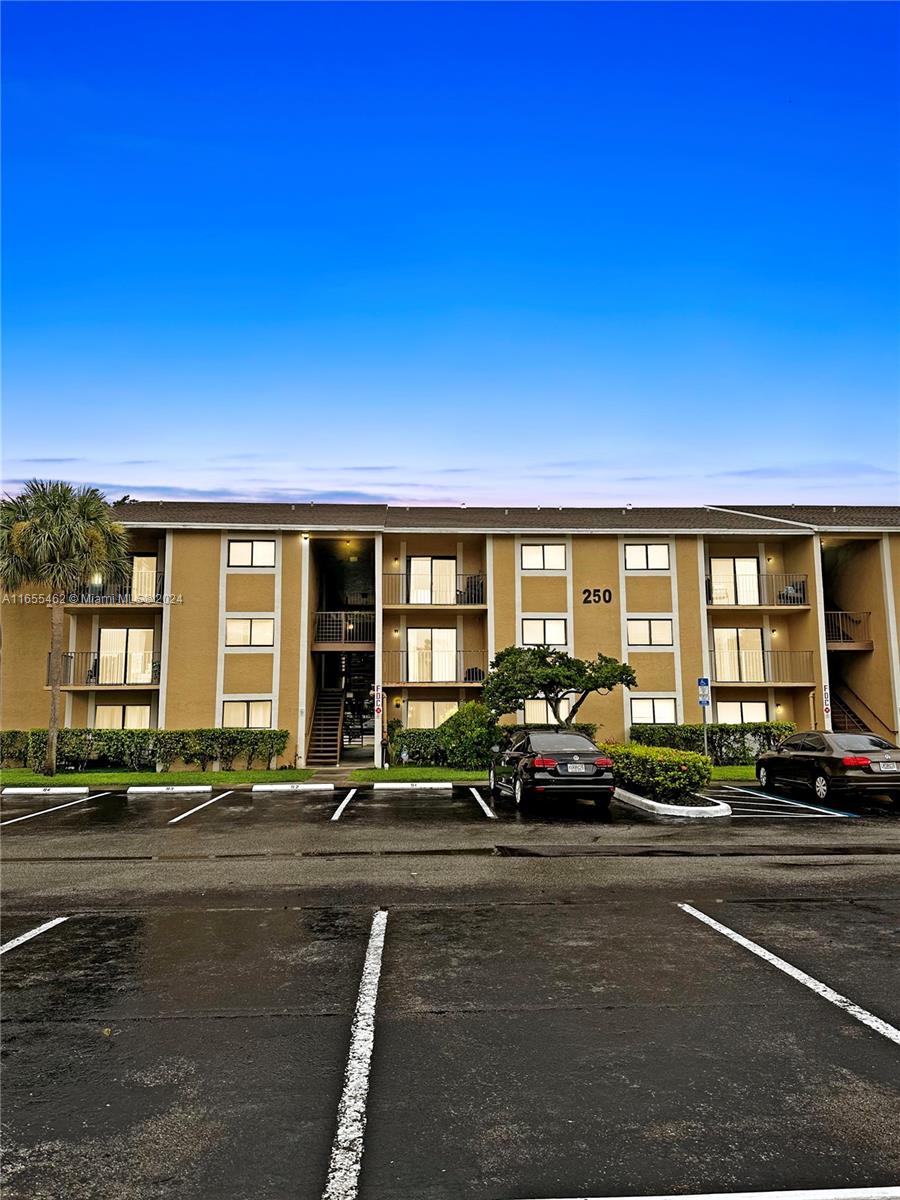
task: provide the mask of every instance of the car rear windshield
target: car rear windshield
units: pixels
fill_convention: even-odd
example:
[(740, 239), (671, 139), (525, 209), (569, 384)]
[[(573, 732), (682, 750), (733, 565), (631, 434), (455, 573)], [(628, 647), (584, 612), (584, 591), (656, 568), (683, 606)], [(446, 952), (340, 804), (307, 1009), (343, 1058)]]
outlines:
[(586, 737), (570, 734), (545, 734), (531, 736), (531, 745), (534, 750), (543, 752), (548, 751), (586, 753), (596, 753), (596, 748)]
[(835, 735), (834, 740), (839, 749), (850, 751), (887, 750), (896, 749), (889, 742), (873, 734), (853, 733)]

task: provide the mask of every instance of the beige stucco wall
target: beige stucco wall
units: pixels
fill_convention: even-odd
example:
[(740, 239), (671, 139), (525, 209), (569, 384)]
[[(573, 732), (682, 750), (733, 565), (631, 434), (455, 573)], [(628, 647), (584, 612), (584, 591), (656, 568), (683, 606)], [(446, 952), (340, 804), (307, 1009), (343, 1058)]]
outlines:
[(219, 588), (221, 533), (216, 531), (175, 531), (172, 538), (171, 591), (182, 596), (182, 603), (171, 605), (168, 655), (165, 723), (168, 728), (212, 727), (216, 724), (216, 681), (218, 650)]
[(231, 612), (273, 612), (275, 605), (275, 572), (264, 573), (228, 573), (226, 580), (226, 611)]

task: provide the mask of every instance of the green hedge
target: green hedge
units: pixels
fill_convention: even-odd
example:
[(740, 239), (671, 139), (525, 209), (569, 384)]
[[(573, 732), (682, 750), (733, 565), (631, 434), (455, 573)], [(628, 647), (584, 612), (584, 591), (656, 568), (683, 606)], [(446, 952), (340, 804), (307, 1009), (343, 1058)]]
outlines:
[[(716, 766), (752, 764), (760, 753), (773, 747), (797, 729), (792, 722), (769, 722), (734, 724), (710, 724), (706, 726), (710, 760)], [(685, 724), (681, 725), (632, 725), (631, 730), (631, 743), (703, 753), (703, 724)]]
[(710, 760), (702, 755), (690, 752), (649, 746), (608, 744), (599, 748), (613, 760), (616, 785), (650, 800), (673, 803), (691, 796), (710, 782), (712, 767)]
[(23, 767), (27, 766), (28, 746), (28, 732), (23, 730), (0, 731), (0, 764), (11, 767), (16, 766)]
[[(211, 763), (218, 760), (223, 770), (233, 769), (236, 759), (243, 759), (248, 770), (256, 760), (270, 768), (276, 758), (285, 752), (289, 734), (287, 730), (255, 729), (199, 729), (177, 730), (135, 729), (64, 729), (59, 730), (57, 752), (57, 770), (73, 769), (83, 771), (91, 764), (139, 770), (155, 769), (168, 770), (178, 761), (207, 770)], [(33, 729), (26, 734), (13, 731), (3, 733), (3, 756), (7, 758), (7, 738), (24, 738), (26, 743), (25, 765), (38, 772), (43, 767), (47, 740), (47, 729)], [(17, 749), (20, 744), (16, 739), (13, 744)]]
[[(558, 731), (560, 727), (553, 725), (497, 725), (489, 709), (481, 702), (473, 701), (464, 704), (437, 729), (423, 729), (405, 728), (393, 721), (388, 724), (390, 759), (392, 766), (403, 763), (403, 750), (407, 753), (406, 764), (413, 766), (446, 766), (456, 769), (488, 769), (492, 755), (492, 747), (501, 743), (503, 738), (524, 732)], [(570, 727), (571, 731), (582, 734), (593, 740), (596, 733), (596, 725), (589, 723), (579, 723)]]

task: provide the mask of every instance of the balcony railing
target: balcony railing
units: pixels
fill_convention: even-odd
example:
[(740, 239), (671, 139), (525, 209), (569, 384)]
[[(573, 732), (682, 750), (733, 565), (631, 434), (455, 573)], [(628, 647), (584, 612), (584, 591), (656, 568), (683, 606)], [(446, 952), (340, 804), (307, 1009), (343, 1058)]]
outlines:
[(736, 650), (725, 652), (714, 652), (712, 658), (713, 681), (717, 683), (762, 683), (781, 684), (814, 682), (813, 651), (776, 651)]
[(485, 651), (386, 651), (383, 656), (383, 675), (385, 683), (461, 683), (480, 684), (485, 678), (487, 664)]
[(383, 577), (382, 603), (386, 605), (484, 605), (487, 600), (484, 574), (470, 573), (450, 575), (444, 577), (425, 574), (418, 576), (414, 573), (386, 573)]
[[(101, 653), (94, 651), (65, 652), (62, 657), (62, 686), (96, 687), (132, 685), (145, 686), (158, 684), (160, 676), (160, 659), (157, 652), (137, 651), (110, 653)], [(50, 684), (50, 656), (48, 653), (47, 674), (47, 683)]]
[(809, 602), (808, 596), (807, 575), (795, 573), (755, 573), (742, 575), (706, 576), (707, 603), (711, 605), (742, 606), (807, 606)]
[(870, 621), (870, 612), (825, 611), (825, 624), (826, 642), (830, 645), (871, 644)]
[(160, 572), (156, 573), (148, 572), (137, 574), (125, 584), (103, 584), (99, 585), (85, 584), (67, 594), (66, 603), (70, 605), (107, 605), (114, 606), (125, 605), (158, 604), (162, 603), (164, 586), (164, 575)]
[(328, 611), (316, 613), (315, 620), (314, 641), (321, 643), (373, 643), (375, 639), (375, 613), (371, 611)]

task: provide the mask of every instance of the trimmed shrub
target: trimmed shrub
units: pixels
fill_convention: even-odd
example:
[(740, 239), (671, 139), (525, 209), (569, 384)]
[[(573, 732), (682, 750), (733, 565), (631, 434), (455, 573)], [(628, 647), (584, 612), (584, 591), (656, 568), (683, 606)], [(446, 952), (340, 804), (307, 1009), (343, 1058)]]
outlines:
[(691, 752), (632, 744), (628, 745), (607, 744), (599, 748), (613, 760), (616, 784), (626, 790), (655, 801), (673, 803), (690, 796), (708, 784), (711, 778), (711, 763), (708, 758)]
[(390, 760), (393, 765), (403, 764), (403, 751), (407, 752), (406, 764), (411, 765), (443, 765), (443, 748), (439, 739), (440, 729), (399, 728), (390, 745)]
[(21, 730), (10, 730), (0, 732), (0, 764), (7, 766), (25, 766), (27, 762), (29, 736), (27, 731)]
[(498, 733), (495, 720), (487, 706), (477, 701), (471, 701), (461, 705), (457, 711), (441, 724), (436, 732), (448, 766), (458, 769), (476, 769), (487, 766), (491, 760), (492, 747), (497, 741)]
[[(752, 764), (760, 753), (773, 747), (797, 729), (792, 722), (767, 722), (736, 724), (710, 724), (706, 726), (710, 760), (716, 765), (739, 765)], [(703, 724), (677, 725), (634, 725), (631, 729), (631, 743), (703, 753)]]
[(152, 730), (152, 756), (156, 763), (159, 770), (166, 772), (170, 770), (173, 764), (180, 756), (184, 739), (182, 731), (174, 730)]
[[(271, 770), (274, 759), (284, 753), (289, 735), (287, 730), (255, 729), (205, 729), (183, 730), (127, 729), (64, 729), (59, 730), (57, 763), (59, 770), (83, 770), (89, 765), (96, 767), (122, 767), (132, 770), (160, 769), (168, 772), (176, 761), (198, 765), (204, 772), (217, 759), (224, 770), (232, 770), (236, 758), (245, 756), (248, 769), (260, 761)], [(47, 736), (45, 728), (17, 733), (16, 747), (24, 745), (24, 765), (38, 771), (43, 768)], [(4, 747), (11, 733), (3, 733)]]

